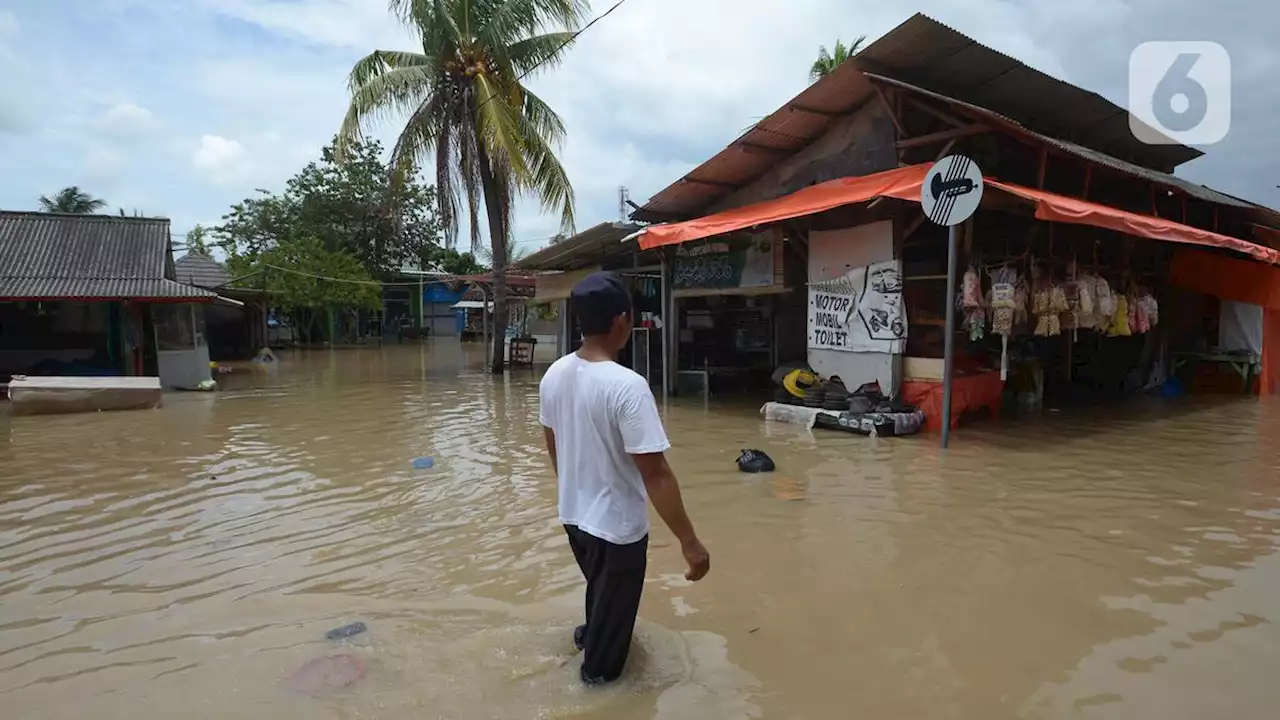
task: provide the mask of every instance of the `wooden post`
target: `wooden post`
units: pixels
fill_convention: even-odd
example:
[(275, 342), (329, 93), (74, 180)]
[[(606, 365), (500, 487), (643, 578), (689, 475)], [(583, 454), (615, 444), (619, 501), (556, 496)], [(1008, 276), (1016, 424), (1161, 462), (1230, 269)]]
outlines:
[(1092, 168), (1092, 164), (1087, 164), (1086, 167), (1082, 199), (1087, 200), (1091, 182)]
[(1044, 189), (1047, 168), (1048, 150), (1047, 146), (1042, 146), (1040, 154), (1038, 176), (1038, 189)]

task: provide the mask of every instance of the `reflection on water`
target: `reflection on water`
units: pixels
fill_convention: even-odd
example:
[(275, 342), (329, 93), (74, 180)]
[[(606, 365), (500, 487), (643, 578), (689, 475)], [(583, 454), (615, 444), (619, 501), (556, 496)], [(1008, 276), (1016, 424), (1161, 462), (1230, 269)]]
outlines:
[[(554, 491), (536, 422), (536, 379), (526, 370), (496, 381), (481, 373), (479, 349), (440, 345), (285, 356), (280, 370), (229, 377), (217, 395), (173, 395), (159, 411), (53, 417), (0, 418), (0, 698), (8, 718), (132, 718), (144, 707), (163, 717), (308, 718), (727, 718), (1272, 717), (1280, 692), (1272, 677), (1280, 662), (1280, 556), (1275, 553), (1280, 522), (1280, 407), (1268, 402), (1222, 399), (964, 429), (945, 457), (929, 439), (874, 440), (765, 425), (746, 404), (708, 408), (672, 402), (665, 410), (688, 505), (716, 561), (712, 576), (699, 585), (686, 584), (671, 536), (657, 523), (634, 659), (623, 683), (593, 692), (577, 684), (570, 633), (579, 613), (581, 579), (554, 520)], [(348, 687), (315, 698), (290, 692), (281, 680), (309, 660), (335, 653), (359, 654), (367, 675)], [(780, 469), (769, 476), (741, 476), (733, 462), (744, 446), (768, 450)], [(341, 646), (323, 639), (326, 631), (358, 619), (371, 629)], [(411, 459), (434, 456), (435, 470), (414, 471)]]

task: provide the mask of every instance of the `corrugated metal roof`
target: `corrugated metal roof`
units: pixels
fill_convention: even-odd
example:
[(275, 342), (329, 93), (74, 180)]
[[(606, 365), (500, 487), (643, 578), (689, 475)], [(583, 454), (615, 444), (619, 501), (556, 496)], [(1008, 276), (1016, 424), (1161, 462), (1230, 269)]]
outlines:
[(209, 289), (215, 289), (227, 285), (232, 279), (231, 274), (219, 263), (208, 256), (193, 252), (189, 252), (175, 262), (175, 278), (181, 282)]
[(873, 72), (955, 99), (989, 108), (1019, 125), (1106, 154), (1121, 156), (1111, 159), (1147, 170), (1153, 167), (1169, 170), (1203, 153), (1183, 145), (1146, 145), (1132, 136), (1126, 111), (1097, 94), (1053, 78), (977, 42), (921, 13), (915, 15), (855, 55), (852, 60), (806, 89), (710, 159), (652, 197), (632, 218), (658, 222), (696, 216), (717, 200), (760, 177), (771, 168), (823, 136), (836, 116), (851, 113), (875, 93), (866, 72)]
[(1204, 154), (1199, 150), (1181, 144), (1151, 145), (1136, 139), (1130, 129), (1128, 111), (1100, 95), (1055, 78), (980, 43), (923, 14), (916, 14), (857, 54), (852, 61), (862, 69), (886, 75), (953, 98), (991, 108), (1033, 130), (1078, 143), (1143, 166), (1168, 172), (1181, 164)]
[(2, 211), (0, 215), (0, 297), (32, 299), (45, 298), (87, 298), (212, 299), (216, 294), (176, 282), (166, 273), (169, 260), (169, 221), (165, 219)]
[(1194, 198), (1213, 203), (1247, 209), (1258, 209), (1273, 212), (1268, 209), (1192, 182), (1180, 177), (1141, 166), (1081, 145), (1032, 131), (1009, 118), (986, 108), (949, 97), (891, 78), (868, 72), (868, 77), (895, 87), (948, 105), (954, 109), (1013, 134), (1022, 136), (1030, 140), (1048, 145), (1061, 151), (1131, 176), (1180, 190)]
[(601, 223), (578, 234), (546, 247), (514, 263), (514, 268), (538, 271), (556, 271), (571, 270), (599, 264), (603, 261), (621, 254), (623, 239), (639, 231), (643, 226), (631, 223), (607, 222)]
[(87, 278), (16, 278), (0, 277), (0, 298), (33, 300), (42, 299), (90, 299), (205, 300), (217, 298), (215, 293), (193, 286), (166, 279), (109, 279)]

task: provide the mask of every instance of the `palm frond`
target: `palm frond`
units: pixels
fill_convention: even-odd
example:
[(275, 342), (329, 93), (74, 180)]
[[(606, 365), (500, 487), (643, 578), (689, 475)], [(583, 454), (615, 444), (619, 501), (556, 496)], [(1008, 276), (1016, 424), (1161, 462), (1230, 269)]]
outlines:
[(388, 117), (412, 112), (429, 101), (435, 78), (430, 65), (412, 65), (404, 67), (390, 68), (379, 60), (373, 61), (375, 53), (359, 62), (352, 73), (352, 98), (339, 132), (338, 151), (344, 153), (348, 142), (361, 136), (363, 125), (370, 120), (377, 122)]
[(504, 93), (502, 87), (490, 76), (480, 74), (475, 77), (476, 97), (476, 123), (480, 139), (485, 145), (486, 154), (492, 159), (509, 168), (511, 173), (521, 178), (527, 176), (529, 171), (524, 162), (521, 144), (521, 113), (510, 104), (510, 92)]
[(553, 144), (561, 143), (566, 135), (566, 130), (562, 120), (556, 112), (544, 101), (531, 91), (524, 89), (524, 116), (536, 134)]
[(520, 188), (531, 191), (538, 197), (543, 208), (551, 212), (558, 212), (561, 217), (561, 229), (571, 234), (575, 229), (575, 197), (571, 182), (566, 171), (559, 161), (553, 149), (531, 119), (526, 115), (521, 118), (523, 152), (529, 172), (526, 176), (517, 178)]
[(535, 69), (552, 68), (560, 63), (575, 37), (575, 32), (552, 32), (525, 38), (513, 43), (506, 49), (506, 54), (512, 66), (520, 77), (530, 73)]
[(520, 38), (537, 34), (548, 26), (564, 27), (570, 34), (581, 27), (589, 16), (591, 6), (584, 0), (497, 0), (488, 4), (495, 6), (475, 33), (477, 45), (488, 48), (508, 48)]

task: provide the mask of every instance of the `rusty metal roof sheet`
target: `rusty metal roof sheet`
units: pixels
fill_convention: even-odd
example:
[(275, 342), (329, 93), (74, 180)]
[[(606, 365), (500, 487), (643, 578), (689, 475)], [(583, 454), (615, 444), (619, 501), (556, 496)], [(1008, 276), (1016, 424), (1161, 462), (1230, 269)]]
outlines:
[(214, 293), (177, 282), (168, 274), (170, 233), (168, 219), (20, 212), (0, 212), (0, 297), (31, 299), (77, 298), (81, 299), (134, 298), (187, 300), (216, 298)]
[(1126, 111), (1103, 97), (1051, 77), (975, 41), (925, 15), (918, 13), (855, 55), (852, 60), (810, 86), (778, 110), (766, 117), (713, 157), (655, 195), (631, 217), (640, 221), (662, 221), (695, 216), (736, 188), (748, 185), (782, 160), (803, 149), (825, 133), (836, 116), (854, 111), (875, 92), (866, 73), (882, 75), (944, 96), (988, 108), (1023, 127), (1060, 138), (1098, 153), (1122, 156), (1113, 159), (1142, 169), (1172, 169), (1202, 152), (1182, 145), (1148, 145), (1131, 136)]
[(1237, 198), (1177, 176), (1144, 167), (1078, 144), (1039, 133), (1026, 128), (1009, 118), (986, 108), (929, 91), (898, 80), (867, 72), (869, 78), (947, 105), (953, 110), (978, 120), (983, 121), (1011, 134), (1020, 136), (1030, 141), (1047, 145), (1060, 151), (1130, 176), (1180, 191), (1193, 198), (1208, 202), (1247, 210), (1255, 214), (1255, 219), (1262, 220), (1267, 224), (1280, 226), (1280, 213), (1264, 206)]
[(1199, 150), (1179, 144), (1153, 145), (1138, 140), (1130, 130), (1128, 111), (1100, 95), (1055, 78), (980, 43), (923, 14), (915, 15), (854, 56), (853, 63), (863, 69), (885, 75), (953, 98), (990, 108), (1033, 130), (1078, 143), (1143, 166), (1168, 172), (1181, 164), (1204, 154)]
[(189, 252), (175, 262), (175, 276), (179, 281), (192, 285), (209, 289), (214, 289), (222, 287), (230, 283), (233, 278), (224, 266), (208, 256), (193, 252)]
[(605, 222), (592, 227), (578, 234), (546, 247), (514, 263), (513, 268), (530, 271), (559, 271), (579, 269), (598, 264), (623, 254), (623, 240), (641, 229), (639, 224), (613, 222)]

